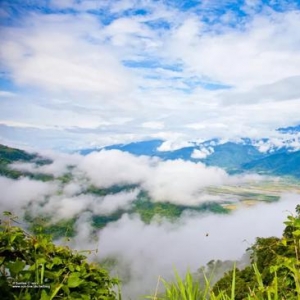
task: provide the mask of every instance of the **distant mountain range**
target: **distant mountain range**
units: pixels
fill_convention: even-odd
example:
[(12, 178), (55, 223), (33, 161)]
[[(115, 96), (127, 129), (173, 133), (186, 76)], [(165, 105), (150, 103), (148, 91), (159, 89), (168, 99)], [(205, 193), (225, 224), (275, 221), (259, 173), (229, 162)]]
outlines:
[[(277, 175), (281, 176), (286, 175), (300, 178), (300, 150), (294, 147), (300, 140), (300, 126), (281, 128), (277, 130), (283, 134), (287, 134), (290, 139), (288, 143), (279, 143), (270, 146), (271, 142), (269, 139), (253, 140), (245, 138), (235, 142), (226, 142), (216, 139), (209, 140), (204, 142), (191, 142), (179, 149), (164, 151), (166, 148), (163, 140), (152, 140), (136, 142), (125, 144), (117, 144), (101, 148), (85, 149), (78, 152), (83, 155), (87, 155), (91, 152), (105, 150), (111, 150), (115, 149), (137, 155), (156, 156), (163, 160), (174, 160), (178, 159), (187, 160), (195, 162), (201, 162), (209, 166), (216, 166), (224, 169), (230, 173), (255, 172), (262, 174)], [(15, 161), (32, 161), (39, 164), (46, 164), (52, 162), (35, 154), (29, 154), (25, 151), (0, 145), (0, 174), (11, 177), (16, 178), (23, 174), (15, 170), (11, 170), (6, 166)], [(268, 145), (269, 148), (265, 148), (263, 152), (261, 149), (262, 145)]]
[(296, 125), (298, 126), (292, 126), (283, 128), (279, 128), (276, 130), (282, 133), (288, 133), (292, 134), (299, 133), (300, 131), (300, 125)]
[(278, 153), (271, 155), (265, 157), (260, 159), (254, 160), (248, 163), (243, 164), (241, 167), (242, 170), (249, 170), (261, 173), (266, 173), (272, 175), (288, 175), (300, 178), (300, 151), (295, 151), (297, 152), (292, 152)]
[[(300, 133), (300, 125), (292, 127), (280, 128), (277, 130), (283, 134), (291, 134), (296, 136), (279, 144), (272, 144), (272, 141), (267, 138), (253, 141), (248, 138), (241, 139), (239, 142), (223, 142), (217, 139), (210, 140), (200, 143), (190, 142), (189, 145), (175, 150), (162, 151), (162, 146), (165, 141), (161, 140), (152, 140), (136, 142), (125, 144), (118, 144), (105, 147), (98, 149), (85, 149), (80, 151), (81, 155), (86, 155), (94, 151), (109, 150), (115, 149), (137, 155), (155, 156), (165, 160), (172, 160), (179, 159), (205, 163), (207, 165), (220, 167), (226, 169), (229, 173), (256, 172), (273, 175), (287, 175), (300, 177), (300, 151), (295, 148), (296, 141), (300, 141), (298, 134)], [(261, 150), (263, 145), (265, 147), (264, 151)]]

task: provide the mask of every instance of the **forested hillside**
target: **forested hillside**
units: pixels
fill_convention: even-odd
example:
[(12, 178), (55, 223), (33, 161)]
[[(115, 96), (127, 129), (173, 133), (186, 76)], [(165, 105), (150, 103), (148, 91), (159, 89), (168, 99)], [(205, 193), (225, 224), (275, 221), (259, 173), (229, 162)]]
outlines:
[(42, 165), (51, 163), (51, 160), (42, 157), (37, 154), (33, 153), (29, 153), (25, 151), (19, 149), (13, 148), (0, 144), (0, 175), (8, 177), (14, 179), (20, 178), (22, 176), (26, 176), (33, 179), (46, 181), (53, 179), (53, 176), (49, 175), (34, 173), (26, 171), (27, 172), (11, 169), (10, 165), (17, 162), (30, 162), (34, 163), (38, 165)]

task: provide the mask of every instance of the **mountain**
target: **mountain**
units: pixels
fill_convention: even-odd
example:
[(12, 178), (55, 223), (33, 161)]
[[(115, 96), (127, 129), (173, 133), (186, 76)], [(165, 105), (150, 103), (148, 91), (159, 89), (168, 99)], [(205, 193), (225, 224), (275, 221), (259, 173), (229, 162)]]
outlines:
[(295, 134), (300, 132), (300, 125), (296, 125), (298, 126), (291, 126), (283, 128), (279, 128), (276, 130), (282, 133), (284, 133)]
[(38, 157), (37, 156), (36, 154), (30, 154), (22, 150), (17, 149), (5, 146), (4, 145), (0, 145), (0, 163), (3, 164), (7, 164), (12, 163), (16, 161), (30, 161)]
[[(179, 159), (205, 163), (207, 166), (214, 166), (226, 169), (226, 171), (230, 173), (255, 172), (273, 175), (287, 175), (300, 178), (300, 151), (291, 151), (287, 148), (281, 148), (272, 153), (262, 153), (252, 144), (250, 139), (244, 139), (239, 142), (232, 142), (220, 143), (220, 141), (215, 139), (196, 144), (190, 142), (191, 146), (171, 151), (158, 151), (159, 147), (165, 142), (157, 139), (152, 140), (123, 144), (119, 144), (113, 145), (99, 149), (85, 149), (80, 151), (80, 154), (86, 155), (94, 151), (109, 150), (115, 149), (137, 155), (155, 156), (165, 160), (174, 160)], [(32, 174), (25, 174), (13, 169), (9, 168), (8, 165), (17, 161), (28, 162), (34, 162), (38, 164), (42, 164), (51, 163), (51, 161), (41, 157), (37, 154), (28, 153), (22, 150), (11, 148), (6, 146), (0, 145), (0, 175), (16, 178), (23, 176), (32, 176)]]
[(212, 166), (216, 166), (227, 169), (232, 171), (240, 169), (240, 166), (244, 164), (263, 157), (266, 155), (256, 150), (258, 149), (251, 145), (240, 144), (231, 142), (226, 142), (228, 143), (221, 144), (214, 147), (214, 152), (202, 161), (206, 164)]
[(277, 153), (242, 165), (242, 170), (246, 170), (275, 175), (288, 175), (300, 178), (300, 151), (293, 152)]
[(157, 148), (164, 142), (161, 140), (145, 140), (147, 141), (135, 142), (127, 144), (119, 144), (105, 147), (104, 149), (109, 150), (115, 149), (130, 153), (134, 155), (141, 156), (139, 155), (153, 156), (157, 156), (158, 153)]
[(30, 172), (27, 172), (11, 169), (9, 165), (16, 162), (34, 162), (35, 164), (42, 165), (52, 163), (49, 159), (42, 157), (35, 153), (29, 153), (25, 151), (19, 149), (13, 148), (0, 144), (0, 175), (15, 179), (20, 177), (25, 176), (39, 180), (44, 180), (44, 181), (52, 179), (52, 176), (43, 174), (34, 174)]
[(163, 142), (162, 140), (147, 140), (149, 141), (144, 141), (136, 142), (125, 144), (117, 144), (101, 148), (95, 148), (83, 149), (78, 152), (83, 155), (87, 155), (92, 152), (97, 151), (104, 150), (102, 149), (108, 150), (112, 150), (114, 149), (126, 152), (128, 152), (135, 155), (143, 155), (152, 156), (156, 155), (157, 149)]
[(150, 156), (155, 156), (160, 158), (164, 160), (171, 160), (178, 159), (191, 160), (191, 156), (194, 150), (194, 147), (183, 147), (183, 148), (171, 151), (159, 151), (158, 148), (165, 142), (162, 140), (148, 140), (146, 141), (142, 141), (125, 144), (118, 144), (107, 146), (102, 148), (98, 148), (84, 149), (79, 151), (80, 154), (85, 155), (95, 151), (108, 150), (118, 150), (130, 153), (131, 154), (139, 156), (143, 155)]
[[(210, 140), (200, 143), (190, 143), (191, 146), (185, 147), (171, 151), (161, 151), (157, 149), (165, 142), (161, 140), (152, 140), (123, 144), (119, 144), (113, 145), (99, 149), (91, 149), (81, 150), (80, 153), (85, 155), (94, 151), (109, 150), (115, 149), (137, 155), (155, 156), (165, 160), (171, 160), (180, 159), (204, 163), (209, 166), (214, 166), (226, 169), (228, 173), (256, 172), (277, 175), (286, 175), (300, 177), (300, 158), (299, 151), (294, 151), (289, 147), (280, 147), (274, 148), (270, 151), (260, 152), (255, 143), (249, 139), (245, 138), (238, 142), (231, 142), (221, 143), (221, 141), (216, 139)], [(277, 130), (294, 131), (299, 127), (294, 127), (280, 128)], [(261, 142), (266, 143), (270, 140), (261, 138)]]
[[(159, 151), (158, 148), (165, 142), (161, 140), (153, 140), (137, 142), (126, 144), (119, 144), (113, 145), (99, 149), (88, 149), (79, 151), (81, 154), (86, 155), (94, 151), (99, 151), (103, 149), (108, 150), (116, 149), (130, 153), (134, 155), (138, 155), (155, 156), (160, 158), (163, 160), (175, 160), (177, 159), (188, 160), (196, 162), (202, 162), (208, 165), (221, 167), (230, 170), (239, 168), (240, 165), (265, 156), (266, 155), (258, 151), (256, 147), (252, 146), (249, 141), (243, 141), (240, 143), (229, 142), (221, 144), (219, 140), (216, 139), (197, 144), (195, 143), (191, 143), (192, 146), (184, 147), (171, 151)], [(204, 154), (200, 156), (194, 155), (197, 151)]]

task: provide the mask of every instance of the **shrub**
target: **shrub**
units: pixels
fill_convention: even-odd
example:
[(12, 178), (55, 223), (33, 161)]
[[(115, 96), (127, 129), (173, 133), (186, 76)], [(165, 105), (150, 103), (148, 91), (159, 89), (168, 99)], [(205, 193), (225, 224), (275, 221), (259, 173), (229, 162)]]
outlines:
[(39, 234), (34, 236), (17, 226), (12, 226), (16, 219), (10, 213), (6, 212), (7, 221), (2, 222), (0, 229), (0, 270), (1, 274), (0, 281), (1, 300), (19, 299), (26, 300), (77, 299), (102, 299), (113, 300), (117, 299), (116, 293), (112, 289), (115, 284), (117, 284), (117, 280), (109, 277), (107, 271), (96, 264), (88, 263), (85, 256), (64, 246), (57, 246), (52, 242), (51, 237), (44, 234)]

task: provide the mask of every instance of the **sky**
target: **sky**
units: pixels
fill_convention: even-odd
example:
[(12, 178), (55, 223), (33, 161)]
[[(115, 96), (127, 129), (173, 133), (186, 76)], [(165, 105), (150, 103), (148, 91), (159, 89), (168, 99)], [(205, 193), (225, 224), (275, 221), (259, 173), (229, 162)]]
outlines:
[(234, 139), (240, 137), (260, 138), (279, 135), (275, 128), (300, 124), (300, 1), (272, 0), (265, 1), (247, 0), (200, 1), (110, 0), (0, 0), (0, 143), (27, 148), (65, 150), (71, 150), (157, 138), (169, 141), (183, 141), (215, 138)]

